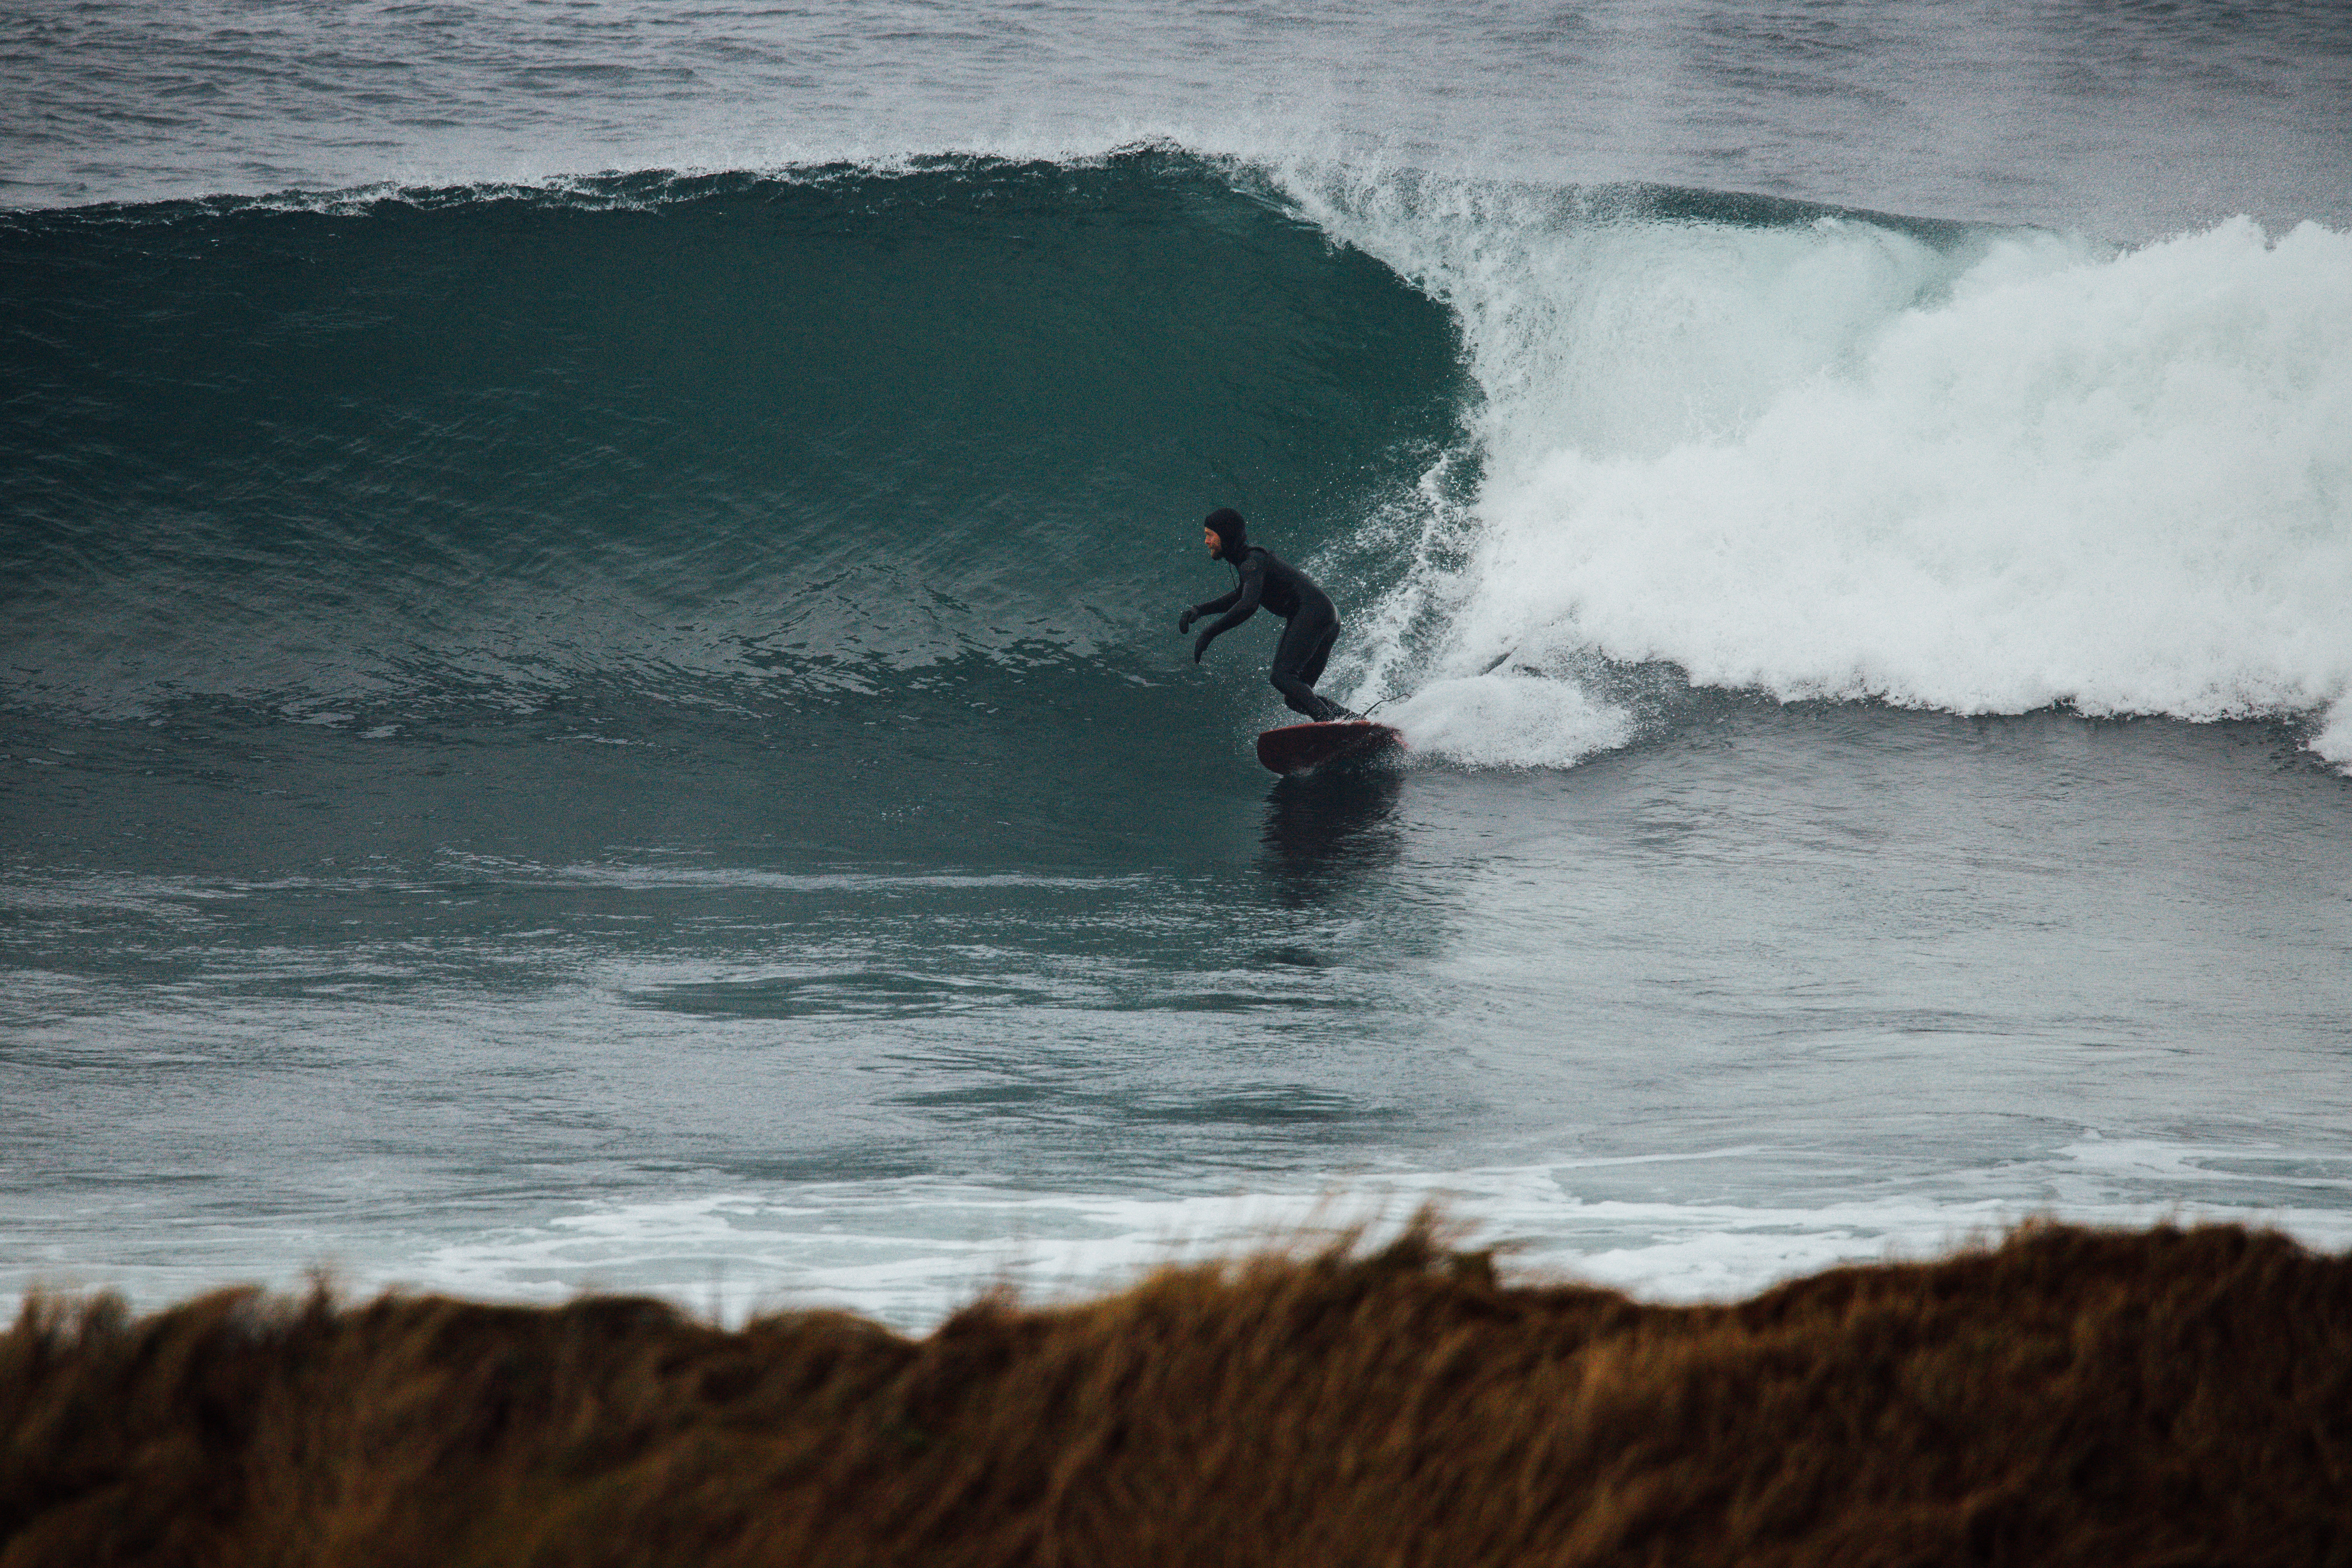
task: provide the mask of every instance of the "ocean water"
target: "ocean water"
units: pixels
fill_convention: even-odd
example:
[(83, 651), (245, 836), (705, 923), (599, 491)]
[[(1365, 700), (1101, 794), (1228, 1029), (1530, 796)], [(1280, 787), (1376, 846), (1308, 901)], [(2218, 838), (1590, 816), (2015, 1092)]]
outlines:
[[(228, 1281), (402, 1284), (508, 1300), (644, 1289), (718, 1312), (834, 1302), (919, 1328), (990, 1284), (1085, 1291), (1165, 1259), (1443, 1206), (1522, 1267), (1680, 1300), (1728, 1297), (1837, 1260), (1927, 1255), (2038, 1213), (2108, 1225), (2222, 1216), (2352, 1246), (2352, 23), (2337, 5), (1240, 6), (209, 4), (0, 14), (0, 1289), (108, 1286), (152, 1304)], [(1223, 503), (1331, 587), (1347, 626), (1326, 689), (1405, 730), (1394, 765), (1274, 781), (1249, 749), (1279, 708), (1265, 617), (1192, 665), (1175, 613), (1224, 589), (1197, 520)]]

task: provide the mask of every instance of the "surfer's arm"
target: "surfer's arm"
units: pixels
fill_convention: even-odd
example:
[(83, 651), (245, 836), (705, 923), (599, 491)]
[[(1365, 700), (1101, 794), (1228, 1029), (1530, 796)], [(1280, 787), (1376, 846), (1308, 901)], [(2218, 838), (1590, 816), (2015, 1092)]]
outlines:
[(1225, 613), (1199, 635), (1194, 644), (1194, 657), (1197, 663), (1214, 638), (1247, 621), (1257, 610), (1264, 591), (1265, 573), (1257, 559), (1254, 558), (1240, 570), (1238, 585), (1233, 594), (1203, 609), (1224, 607)]
[(1223, 596), (1188, 607), (1180, 617), (1179, 627), (1180, 633), (1189, 630), (1194, 621), (1206, 615), (1220, 614), (1232, 608), (1240, 597), (1242, 589), (1238, 584), (1236, 587)]

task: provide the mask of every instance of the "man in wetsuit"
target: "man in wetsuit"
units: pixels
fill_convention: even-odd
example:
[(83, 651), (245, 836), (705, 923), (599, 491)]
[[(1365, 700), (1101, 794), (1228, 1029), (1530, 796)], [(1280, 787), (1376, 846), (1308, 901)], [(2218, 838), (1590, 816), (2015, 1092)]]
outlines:
[(1262, 604), (1287, 622), (1275, 656), (1270, 679), (1290, 709), (1315, 721), (1352, 721), (1360, 717), (1316, 694), (1311, 688), (1321, 676), (1340, 628), (1331, 600), (1309, 576), (1265, 549), (1247, 543), (1244, 517), (1229, 507), (1211, 512), (1204, 521), (1204, 541), (1212, 558), (1225, 560), (1236, 568), (1238, 585), (1223, 597), (1187, 608), (1180, 616), (1178, 629), (1182, 634), (1202, 616), (1222, 613), (1222, 617), (1202, 631), (1194, 643), (1193, 657), (1198, 663), (1214, 638), (1248, 620)]

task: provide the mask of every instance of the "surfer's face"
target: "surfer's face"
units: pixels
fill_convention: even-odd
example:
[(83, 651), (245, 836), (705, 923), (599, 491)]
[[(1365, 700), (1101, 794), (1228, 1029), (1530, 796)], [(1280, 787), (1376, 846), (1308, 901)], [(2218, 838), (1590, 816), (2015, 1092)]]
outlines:
[(1213, 530), (1204, 528), (1204, 542), (1209, 553), (1213, 558), (1219, 555), (1222, 548), (1222, 541), (1218, 533)]

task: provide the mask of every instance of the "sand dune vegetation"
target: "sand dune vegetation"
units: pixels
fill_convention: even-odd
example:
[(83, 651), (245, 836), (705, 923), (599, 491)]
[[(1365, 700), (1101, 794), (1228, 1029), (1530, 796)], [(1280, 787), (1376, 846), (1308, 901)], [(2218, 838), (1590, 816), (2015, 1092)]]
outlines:
[(102, 1565), (965, 1565), (1512, 1564), (2311, 1564), (2352, 1563), (2352, 1258), (2317, 1255), (2280, 1236), (2225, 1226), (2105, 1233), (2042, 1223), (1941, 1261), (1837, 1268), (1727, 1306), (1649, 1306), (1598, 1288), (1500, 1281), (1489, 1255), (1454, 1249), (1425, 1222), (1390, 1245), (1168, 1269), (1104, 1300), (1041, 1309), (982, 1299), (918, 1339), (840, 1312), (778, 1312), (729, 1331), (653, 1300), (596, 1296), (544, 1310), (397, 1294), (359, 1304), (231, 1289), (139, 1317), (113, 1300), (36, 1299), (0, 1342), (0, 1568)]

